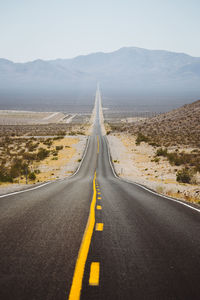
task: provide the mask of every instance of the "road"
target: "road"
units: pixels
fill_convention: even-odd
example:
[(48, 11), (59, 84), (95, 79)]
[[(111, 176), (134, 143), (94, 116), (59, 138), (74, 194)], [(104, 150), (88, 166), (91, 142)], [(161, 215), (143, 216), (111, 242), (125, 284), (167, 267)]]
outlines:
[(191, 206), (165, 198), (135, 184), (127, 182), (116, 177), (111, 166), (106, 137), (101, 134), (100, 121), (101, 94), (98, 88), (96, 95), (96, 115), (93, 133), (89, 140), (81, 166), (75, 175), (70, 178), (53, 182), (25, 192), (12, 194), (0, 198), (0, 299), (40, 300), (49, 299), (126, 299), (186, 299), (191, 300), (200, 299), (200, 211)]

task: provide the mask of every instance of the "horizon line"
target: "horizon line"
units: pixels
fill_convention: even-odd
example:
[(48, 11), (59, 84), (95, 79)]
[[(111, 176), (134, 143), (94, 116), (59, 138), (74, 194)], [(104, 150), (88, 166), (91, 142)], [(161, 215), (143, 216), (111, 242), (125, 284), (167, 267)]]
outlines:
[(7, 58), (1, 57), (0, 58), (1, 59), (9, 61), (15, 63), (23, 64), (24, 63), (29, 63), (39, 61), (46, 61), (44, 62), (59, 60), (70, 60), (78, 58), (76, 57), (81, 57), (98, 54), (111, 54), (119, 51), (123, 49), (137, 49), (149, 51), (156, 51), (180, 54), (183, 54), (192, 57), (196, 58), (200, 58), (200, 56), (194, 56), (185, 52), (181, 52), (169, 50), (161, 49), (152, 49), (140, 47), (134, 46), (124, 46), (117, 49), (110, 51), (103, 51), (89, 52), (85, 54), (76, 55), (71, 57), (60, 57), (48, 59), (38, 58), (32, 59), (34, 60), (20, 61), (12, 60)]

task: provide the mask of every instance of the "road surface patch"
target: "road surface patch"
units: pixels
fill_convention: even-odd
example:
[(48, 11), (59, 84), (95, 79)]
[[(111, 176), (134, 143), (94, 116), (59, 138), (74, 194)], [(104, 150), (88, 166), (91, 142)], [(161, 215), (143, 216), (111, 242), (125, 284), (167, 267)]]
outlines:
[(98, 231), (103, 231), (104, 224), (102, 223), (96, 223), (96, 227), (95, 230)]
[(96, 286), (100, 285), (99, 284), (99, 279), (100, 267), (100, 263), (98, 262), (92, 262), (90, 268), (90, 274), (89, 281), (89, 285)]
[(85, 265), (87, 258), (91, 241), (94, 227), (95, 223), (95, 216), (96, 196), (96, 189), (95, 185), (96, 175), (96, 171), (94, 176), (93, 183), (93, 196), (90, 208), (90, 210), (88, 219), (84, 234), (82, 240), (77, 259), (74, 273), (71, 287), (69, 296), (68, 300), (79, 300), (80, 298), (81, 291), (82, 287), (82, 282), (84, 273)]
[(99, 137), (97, 135), (97, 153), (99, 153)]

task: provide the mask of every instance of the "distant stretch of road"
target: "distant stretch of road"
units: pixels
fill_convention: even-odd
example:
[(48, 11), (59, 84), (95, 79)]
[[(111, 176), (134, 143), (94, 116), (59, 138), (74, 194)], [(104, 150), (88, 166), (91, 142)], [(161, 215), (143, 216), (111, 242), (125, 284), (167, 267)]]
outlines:
[(111, 161), (106, 137), (101, 134), (100, 120), (101, 96), (99, 89), (96, 91), (96, 116), (92, 135), (89, 137), (87, 147), (79, 169), (72, 177), (50, 183), (23, 192), (19, 192), (0, 197), (0, 299), (41, 300), (62, 300), (90, 299), (94, 300), (125, 299), (181, 300), (185, 299), (192, 300), (200, 299), (200, 210), (192, 206), (163, 197), (142, 187), (118, 178), (114, 172)]

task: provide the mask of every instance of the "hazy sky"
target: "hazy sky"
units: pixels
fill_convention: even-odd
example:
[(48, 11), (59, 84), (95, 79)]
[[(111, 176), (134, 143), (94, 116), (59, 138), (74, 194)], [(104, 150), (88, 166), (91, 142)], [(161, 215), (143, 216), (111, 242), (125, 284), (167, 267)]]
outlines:
[(200, 19), (199, 15), (200, 11), (200, 0), (90, 0), (0, 0), (0, 57), (9, 59), (15, 61), (27, 61), (39, 58), (43, 59), (66, 58), (88, 53), (101, 51), (109, 52), (125, 46), (133, 46), (151, 49), (162, 49), (180, 52), (184, 52), (194, 56), (200, 56)]

